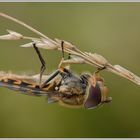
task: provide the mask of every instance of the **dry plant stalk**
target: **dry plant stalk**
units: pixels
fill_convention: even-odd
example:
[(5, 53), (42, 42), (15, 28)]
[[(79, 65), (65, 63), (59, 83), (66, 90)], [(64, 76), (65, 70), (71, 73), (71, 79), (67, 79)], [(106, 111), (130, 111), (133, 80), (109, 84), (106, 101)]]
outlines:
[(74, 45), (64, 40), (54, 39), (54, 40), (49, 38), (45, 35), (32, 27), (21, 21), (6, 14), (2, 13), (0, 13), (0, 16), (6, 18), (15, 22), (21, 25), (35, 33), (40, 36), (39, 38), (29, 37), (23, 35), (14, 31), (8, 30), (9, 34), (0, 36), (0, 39), (5, 40), (15, 40), (26, 39), (31, 40), (31, 43), (21, 45), (21, 47), (33, 47), (33, 43), (36, 43), (36, 46), (39, 48), (57, 50), (62, 51), (61, 45), (62, 41), (64, 42), (64, 52), (72, 54), (72, 58), (69, 60), (64, 60), (63, 63), (69, 63), (67, 64), (74, 63), (78, 64), (77, 63), (81, 64), (83, 63), (88, 64), (95, 67), (99, 69), (103, 69), (104, 68), (108, 71), (116, 74), (129, 80), (134, 83), (138, 85), (140, 85), (140, 77), (139, 77), (133, 73), (119, 65), (113, 65), (108, 62), (104, 57), (96, 53), (93, 53), (83, 52), (80, 50)]

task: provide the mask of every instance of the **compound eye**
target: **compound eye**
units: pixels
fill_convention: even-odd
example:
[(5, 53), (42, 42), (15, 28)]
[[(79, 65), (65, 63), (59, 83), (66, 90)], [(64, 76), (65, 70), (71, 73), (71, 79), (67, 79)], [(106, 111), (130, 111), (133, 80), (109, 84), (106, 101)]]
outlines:
[(98, 84), (97, 83), (95, 87), (92, 85), (90, 86), (88, 95), (86, 99), (84, 104), (85, 108), (90, 109), (92, 109), (98, 106), (101, 102), (101, 92), (100, 88)]

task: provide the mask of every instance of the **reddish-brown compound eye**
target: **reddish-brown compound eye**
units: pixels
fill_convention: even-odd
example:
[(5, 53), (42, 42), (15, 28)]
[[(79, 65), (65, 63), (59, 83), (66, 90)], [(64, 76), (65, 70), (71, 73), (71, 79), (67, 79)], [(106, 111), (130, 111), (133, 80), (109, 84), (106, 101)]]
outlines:
[(98, 83), (97, 83), (95, 87), (92, 85), (90, 86), (89, 91), (89, 92), (85, 101), (84, 106), (84, 107), (88, 109), (92, 109), (98, 106), (101, 102), (101, 91), (99, 86)]

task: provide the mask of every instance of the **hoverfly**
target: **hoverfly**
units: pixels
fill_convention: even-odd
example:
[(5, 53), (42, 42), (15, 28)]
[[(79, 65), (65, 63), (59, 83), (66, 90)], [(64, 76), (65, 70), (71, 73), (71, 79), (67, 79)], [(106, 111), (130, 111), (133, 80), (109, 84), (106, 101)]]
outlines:
[[(76, 46), (66, 41), (57, 39), (53, 40), (49, 38), (40, 32), (25, 23), (3, 13), (0, 13), (0, 16), (11, 20), (21, 25), (38, 34), (41, 38), (28, 37), (14, 31), (8, 30), (9, 34), (0, 36), (0, 39), (7, 40), (14, 40), (27, 39), (33, 41), (30, 43), (22, 45), (22, 47), (33, 47), (35, 50), (39, 58), (41, 63), (40, 74), (31, 76), (22, 76), (11, 74), (1, 73), (0, 78), (0, 86), (6, 87), (17, 91), (21, 91), (29, 95), (42, 96), (48, 96), (48, 102), (59, 102), (71, 106), (79, 106), (84, 105), (85, 108), (94, 108), (105, 103), (111, 102), (112, 98), (108, 96), (108, 88), (104, 84), (104, 79), (98, 74), (102, 70), (106, 70), (113, 73), (125, 78), (138, 85), (140, 85), (140, 77), (139, 77), (126, 69), (119, 65), (112, 65), (102, 56), (98, 54), (94, 53), (89, 53), (80, 51)], [(55, 50), (58, 50), (62, 52), (62, 60), (61, 60), (57, 70), (50, 75), (43, 75), (45, 68), (45, 62), (40, 53), (39, 48)], [(72, 73), (70, 69), (62, 65), (79, 64), (83, 63), (88, 64), (97, 68), (97, 70), (92, 74), (83, 74), (79, 76)], [(69, 54), (69, 58), (65, 60), (64, 57), (64, 52)]]
[(22, 92), (23, 93), (28, 95), (39, 96), (47, 96), (48, 103), (58, 102), (61, 104), (68, 106), (75, 107), (79, 107), (83, 106), (86, 108), (91, 109), (103, 104), (111, 101), (111, 97), (108, 97), (108, 90), (106, 86), (104, 85), (104, 81), (102, 77), (101, 77), (97, 74), (92, 75), (88, 74), (83, 74), (79, 77), (71, 72), (69, 69), (61, 67), (62, 68), (60, 68), (50, 75), (43, 75), (42, 78), (43, 83), (42, 88), (38, 83), (39, 79), (39, 75), (27, 76), (23, 76), (5, 73), (1, 73), (0, 76), (0, 86), (9, 88), (9, 89)]

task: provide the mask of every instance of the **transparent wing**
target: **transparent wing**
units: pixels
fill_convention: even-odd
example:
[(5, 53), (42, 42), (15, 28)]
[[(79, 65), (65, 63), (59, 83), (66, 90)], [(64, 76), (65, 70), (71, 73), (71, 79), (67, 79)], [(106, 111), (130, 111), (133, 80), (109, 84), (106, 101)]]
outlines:
[[(38, 80), (39, 82), (39, 74), (30, 76), (22, 75), (18, 75), (10, 73), (6, 73), (1, 71), (0, 74), (0, 86), (3, 87), (9, 88), (9, 89), (22, 92), (23, 93), (28, 95), (41, 96), (48, 96), (50, 94), (54, 95), (59, 93), (56, 91), (55, 90), (56, 85), (59, 84), (59, 83), (61, 80), (59, 76), (57, 77), (49, 83), (43, 88), (40, 88), (39, 85)], [(42, 81), (44, 82), (49, 76), (47, 75), (43, 75), (43, 77)]]

